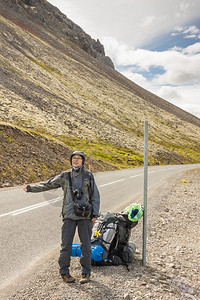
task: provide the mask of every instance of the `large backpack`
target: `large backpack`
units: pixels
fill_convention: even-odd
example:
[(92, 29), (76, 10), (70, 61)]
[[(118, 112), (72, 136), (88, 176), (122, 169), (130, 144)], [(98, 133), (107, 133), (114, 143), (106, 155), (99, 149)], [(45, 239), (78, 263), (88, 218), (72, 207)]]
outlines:
[(117, 265), (129, 263), (133, 262), (133, 255), (135, 251), (136, 247), (133, 243), (129, 243), (130, 234), (132, 228), (136, 226), (138, 222), (133, 222), (129, 221), (128, 217), (128, 212), (116, 213), (118, 214), (106, 212), (102, 212), (100, 216), (94, 224), (92, 232), (91, 246), (100, 245), (104, 250), (102, 256), (102, 260), (97, 262), (97, 261), (92, 260), (92, 265)]
[[(129, 242), (132, 227), (134, 227), (138, 224), (138, 220), (142, 217), (143, 213), (143, 208), (140, 203), (135, 203), (130, 205), (122, 212), (118, 213), (102, 212), (98, 218), (95, 222), (93, 226), (91, 242), (92, 265), (116, 265), (125, 264), (128, 270), (127, 263), (131, 263), (133, 261), (133, 257), (136, 247), (134, 244)], [(72, 249), (71, 256), (81, 256), (81, 246), (78, 244), (73, 244)]]

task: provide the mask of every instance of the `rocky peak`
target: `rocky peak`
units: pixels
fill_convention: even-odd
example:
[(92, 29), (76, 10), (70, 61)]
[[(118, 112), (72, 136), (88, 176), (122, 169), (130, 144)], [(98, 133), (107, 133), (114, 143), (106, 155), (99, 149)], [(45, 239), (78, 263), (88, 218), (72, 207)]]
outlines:
[(12, 9), (15, 13), (19, 13), (25, 17), (40, 23), (46, 28), (50, 30), (55, 34), (60, 37), (65, 39), (69, 39), (76, 44), (82, 49), (93, 57), (112, 68), (114, 68), (114, 65), (112, 61), (109, 57), (105, 55), (104, 46), (100, 43), (99, 39), (95, 40), (90, 37), (84, 30), (69, 19), (68, 19), (66, 15), (62, 13), (59, 9), (52, 5), (46, 0), (0, 0), (2, 1), (1, 5), (4, 5)]

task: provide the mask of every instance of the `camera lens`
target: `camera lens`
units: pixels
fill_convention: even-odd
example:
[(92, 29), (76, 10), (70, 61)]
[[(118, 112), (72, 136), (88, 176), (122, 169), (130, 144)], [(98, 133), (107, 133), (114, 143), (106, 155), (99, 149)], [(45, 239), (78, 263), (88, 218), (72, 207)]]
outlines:
[(78, 200), (82, 199), (83, 193), (81, 189), (77, 190), (75, 190), (74, 193), (74, 195), (77, 199)]

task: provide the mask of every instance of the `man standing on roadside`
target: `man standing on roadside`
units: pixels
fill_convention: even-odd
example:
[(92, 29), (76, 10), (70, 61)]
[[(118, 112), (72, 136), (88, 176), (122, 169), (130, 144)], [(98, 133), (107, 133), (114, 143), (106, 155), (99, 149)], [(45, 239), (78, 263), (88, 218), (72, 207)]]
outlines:
[(94, 223), (98, 217), (100, 202), (100, 195), (93, 176), (92, 173), (84, 169), (85, 155), (82, 151), (74, 151), (70, 157), (71, 169), (58, 175), (44, 183), (42, 183), (35, 185), (24, 185), (24, 192), (41, 192), (57, 188), (62, 187), (64, 193), (63, 198), (62, 215), (63, 219), (62, 234), (62, 241), (60, 255), (58, 262), (60, 267), (60, 273), (64, 281), (68, 283), (72, 283), (76, 280), (71, 276), (69, 271), (72, 245), (76, 227), (78, 227), (78, 232), (81, 243), (82, 256), (81, 256), (80, 261), (82, 268), (82, 277), (80, 281), (81, 284), (86, 283), (90, 280), (91, 268), (91, 238), (93, 221)]

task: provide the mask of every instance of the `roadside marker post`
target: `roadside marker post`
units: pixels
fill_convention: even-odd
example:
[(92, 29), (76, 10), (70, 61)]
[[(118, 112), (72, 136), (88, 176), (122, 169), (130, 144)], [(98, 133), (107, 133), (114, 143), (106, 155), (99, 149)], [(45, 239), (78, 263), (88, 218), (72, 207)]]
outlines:
[(146, 267), (146, 250), (147, 232), (147, 199), (148, 181), (148, 121), (145, 121), (144, 136), (144, 184), (143, 201), (143, 205), (144, 209), (143, 216), (143, 244), (142, 259), (142, 263), (143, 267)]

